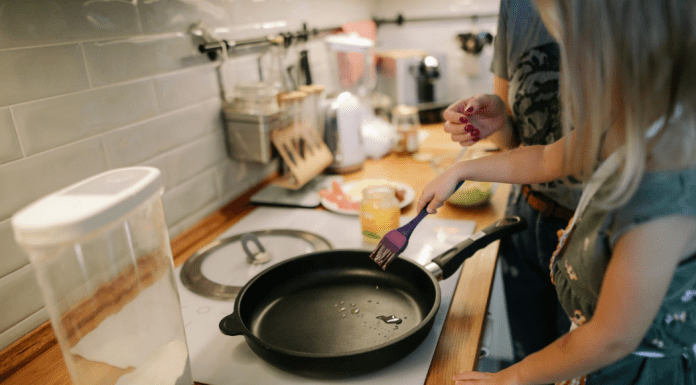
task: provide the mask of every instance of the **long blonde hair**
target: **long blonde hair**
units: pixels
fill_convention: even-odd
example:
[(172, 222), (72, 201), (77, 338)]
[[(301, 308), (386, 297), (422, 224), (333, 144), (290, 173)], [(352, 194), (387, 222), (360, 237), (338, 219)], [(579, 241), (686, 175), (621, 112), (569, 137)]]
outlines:
[[(614, 124), (625, 147), (621, 155), (623, 163), (617, 178), (612, 179), (609, 191), (597, 204), (606, 208), (618, 207), (626, 203), (634, 194), (647, 167), (653, 169), (693, 165), (696, 155), (696, 12), (696, 1), (685, 0), (537, 0), (537, 5), (550, 31), (556, 34), (561, 47), (561, 102), (563, 107), (564, 133), (567, 137), (571, 128), (577, 131), (577, 141), (566, 148), (566, 166), (571, 174), (588, 180), (601, 157), (607, 131)], [(678, 105), (681, 113), (672, 119), (664, 119), (658, 135), (647, 139), (646, 134), (651, 125), (660, 124), (660, 118), (671, 117)]]

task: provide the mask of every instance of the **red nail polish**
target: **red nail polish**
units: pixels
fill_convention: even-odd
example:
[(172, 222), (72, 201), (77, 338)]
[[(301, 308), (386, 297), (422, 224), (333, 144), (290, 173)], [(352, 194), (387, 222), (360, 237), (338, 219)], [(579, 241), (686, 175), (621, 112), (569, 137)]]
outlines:
[(481, 138), (479, 137), (475, 137), (472, 139), (474, 142), (478, 142)]
[(460, 123), (464, 124), (468, 123), (468, 119), (467, 121), (466, 117), (462, 117), (459, 119)]
[(470, 107), (465, 111), (469, 113), (470, 113), (474, 111), (474, 107)]
[(465, 132), (473, 132), (474, 129), (475, 131), (475, 127), (472, 125), (466, 125), (464, 129)]
[(478, 136), (476, 137), (480, 136), (480, 131), (478, 129), (474, 128), (473, 129), (471, 132), (471, 134), (474, 136)]

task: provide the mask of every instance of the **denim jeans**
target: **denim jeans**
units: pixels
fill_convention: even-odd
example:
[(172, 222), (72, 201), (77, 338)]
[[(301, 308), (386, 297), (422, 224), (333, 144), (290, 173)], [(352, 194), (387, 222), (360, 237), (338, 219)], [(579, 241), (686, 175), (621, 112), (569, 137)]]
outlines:
[(545, 347), (570, 330), (570, 319), (560, 306), (554, 286), (551, 282), (549, 265), (551, 256), (558, 243), (557, 231), (566, 227), (568, 223), (563, 220), (543, 215), (529, 205), (525, 198), (520, 193), (521, 186), (515, 185), (511, 192), (507, 208), (507, 215), (517, 215), (526, 219), (528, 226), (526, 230), (501, 240), (499, 251), (501, 262), (505, 296), (515, 362)]

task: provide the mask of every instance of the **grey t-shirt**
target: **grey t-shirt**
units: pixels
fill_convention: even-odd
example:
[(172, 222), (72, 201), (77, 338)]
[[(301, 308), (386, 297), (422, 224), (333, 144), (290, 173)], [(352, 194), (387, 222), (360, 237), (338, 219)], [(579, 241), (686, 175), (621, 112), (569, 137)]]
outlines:
[[(514, 131), (523, 145), (536, 145), (553, 143), (562, 137), (561, 111), (559, 97), (559, 75), (560, 53), (559, 46), (546, 29), (534, 5), (529, 0), (501, 0), (498, 28), (494, 43), (494, 52), (491, 69), (495, 75), (509, 82), (508, 100), (513, 116)], [(577, 204), (580, 194), (579, 186), (572, 187), (561, 180), (532, 187), (567, 207), (574, 208)]]

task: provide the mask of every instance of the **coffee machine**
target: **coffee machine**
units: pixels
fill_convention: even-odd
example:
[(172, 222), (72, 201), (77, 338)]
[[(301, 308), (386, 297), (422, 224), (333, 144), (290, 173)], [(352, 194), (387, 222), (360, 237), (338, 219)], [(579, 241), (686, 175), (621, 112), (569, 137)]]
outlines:
[(440, 53), (428, 53), (421, 50), (399, 49), (379, 51), (376, 55), (377, 61), (377, 70), (376, 91), (388, 96), (392, 101), (394, 105), (407, 105), (417, 107), (421, 116), (421, 122), (425, 123), (439, 121), (441, 110), (451, 103), (447, 98), (447, 81), (446, 54)]
[(336, 34), (325, 38), (329, 62), (329, 71), (333, 78), (333, 88), (335, 92), (327, 98), (323, 107), (325, 119), (324, 136), (325, 142), (334, 155), (334, 161), (328, 168), (328, 172), (341, 173), (353, 172), (362, 169), (366, 156), (363, 144), (362, 128), (363, 122), (371, 112), (369, 97), (375, 85), (374, 65), (372, 65), (374, 42), (370, 39), (361, 37), (354, 34)]

